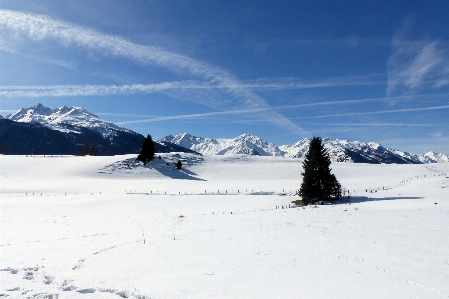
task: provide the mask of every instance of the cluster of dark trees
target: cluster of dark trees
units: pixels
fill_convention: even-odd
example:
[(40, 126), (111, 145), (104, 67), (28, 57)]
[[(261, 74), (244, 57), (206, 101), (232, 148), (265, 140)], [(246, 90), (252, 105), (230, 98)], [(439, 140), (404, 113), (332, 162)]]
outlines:
[(11, 147), (9, 143), (3, 143), (1, 146), (1, 153), (4, 155), (9, 155), (11, 151)]
[[(3, 155), (7, 155), (11, 154), (12, 148), (10, 144), (8, 143), (4, 143), (0, 145), (0, 153)], [(39, 153), (39, 151), (33, 147), (29, 150), (30, 151), (24, 154), (31, 155), (38, 155)]]
[(97, 156), (100, 154), (100, 150), (99, 149), (98, 144), (94, 143), (85, 143), (87, 144), (83, 144), (79, 149), (78, 154), (80, 156), (87, 156), (85, 155), (93, 156)]
[[(84, 156), (88, 155), (93, 156), (98, 156), (100, 153), (100, 151), (97, 143), (87, 143), (80, 146), (77, 154), (80, 156)], [(8, 143), (4, 143), (0, 145), (0, 148), (1, 154), (5, 155), (9, 155), (11, 152), (11, 145)], [(38, 149), (32, 148), (28, 154), (33, 155), (38, 155), (39, 153)]]
[(300, 189), (295, 193), (303, 199), (294, 202), (296, 205), (307, 205), (322, 202), (332, 202), (341, 198), (342, 194), (341, 186), (334, 174), (331, 173), (331, 161), (329, 155), (323, 145), (320, 137), (315, 137), (310, 141), (309, 149), (305, 157), (303, 164), (303, 180)]

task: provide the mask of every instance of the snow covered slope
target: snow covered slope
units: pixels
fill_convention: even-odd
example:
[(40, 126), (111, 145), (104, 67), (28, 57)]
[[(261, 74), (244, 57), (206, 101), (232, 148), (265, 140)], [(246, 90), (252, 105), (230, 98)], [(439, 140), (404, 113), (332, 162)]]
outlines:
[[(303, 158), (308, 150), (310, 139), (305, 138), (292, 145), (283, 145), (279, 147), (272, 143), (263, 140), (256, 136), (245, 134), (232, 139), (218, 138), (205, 138), (193, 136), (187, 133), (180, 133), (175, 136), (167, 136), (161, 139), (193, 150), (206, 155), (217, 155), (244, 154), (266, 156), (282, 156), (296, 158)], [(324, 138), (323, 143), (327, 150), (333, 162), (341, 162), (372, 163), (376, 164), (380, 163), (409, 164), (436, 163), (448, 162), (449, 158), (447, 154), (439, 154), (431, 152), (422, 155), (418, 155), (384, 147), (377, 143), (373, 142), (368, 143), (330, 138)]]
[(79, 133), (81, 128), (85, 128), (90, 129), (99, 133), (106, 139), (111, 139), (117, 135), (117, 132), (125, 132), (129, 133), (133, 132), (127, 129), (101, 119), (97, 116), (80, 107), (70, 107), (64, 106), (53, 110), (40, 104), (29, 108), (20, 109), (20, 110), (7, 116), (4, 118), (19, 122), (30, 123), (37, 123), (54, 130), (57, 130), (63, 132), (72, 132)]
[(449, 162), (449, 155), (448, 155), (444, 153), (435, 153), (433, 151), (420, 155), (418, 155), (418, 158), (421, 162), (426, 163), (440, 163)]
[[(351, 192), (351, 199), (329, 205), (288, 208), (295, 196), (289, 196), (301, 183), (302, 159), (243, 155), (200, 156), (192, 154), (161, 154), (161, 158), (145, 167), (134, 161), (135, 155), (94, 157), (34, 156), (0, 156), (0, 298), (122, 298), (139, 299), (162, 298), (246, 298), (251, 299), (292, 298), (337, 299), (417, 298), (447, 299), (449, 295), (449, 254), (448, 247), (449, 225), (449, 163), (419, 165), (332, 163), (333, 172), (345, 188)], [(182, 171), (174, 170), (173, 164), (178, 158), (184, 161)]]

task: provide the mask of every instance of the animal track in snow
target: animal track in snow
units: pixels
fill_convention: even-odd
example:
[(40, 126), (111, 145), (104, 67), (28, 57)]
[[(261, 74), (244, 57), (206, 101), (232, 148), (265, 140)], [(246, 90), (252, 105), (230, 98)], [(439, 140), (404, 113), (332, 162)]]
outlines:
[(107, 248), (102, 249), (85, 258), (78, 260), (78, 262), (74, 267), (73, 265), (72, 270), (77, 270), (81, 268), (85, 261), (89, 258), (115, 248), (131, 244), (136, 243), (144, 241), (140, 239), (135, 241), (111, 246)]
[[(425, 288), (433, 291), (437, 291), (437, 289), (418, 283), (408, 280), (406, 281), (410, 284), (412, 284), (418, 286), (422, 288)], [(377, 268), (385, 273), (393, 275), (395, 274), (392, 272), (390, 272), (386, 270), (379, 266), (377, 266)]]
[(429, 289), (433, 291), (437, 291), (437, 289), (429, 287), (425, 285), (418, 283), (412, 282), (414, 281), (407, 280), (408, 283), (418, 286), (422, 288), (426, 288)]
[(393, 276), (394, 273), (388, 271), (379, 266), (377, 266), (377, 268), (385, 273), (390, 274), (392, 274)]

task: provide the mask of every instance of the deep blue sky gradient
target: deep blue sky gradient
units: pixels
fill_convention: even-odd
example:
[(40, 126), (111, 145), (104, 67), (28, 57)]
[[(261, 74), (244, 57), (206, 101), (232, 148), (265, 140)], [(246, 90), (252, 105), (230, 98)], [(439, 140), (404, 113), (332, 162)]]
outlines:
[[(140, 1), (0, 1), (0, 114), (41, 103), (51, 108), (63, 106), (80, 106), (106, 119), (143, 134), (151, 133), (154, 139), (179, 132), (188, 132), (197, 136), (231, 138), (246, 132), (280, 145), (293, 143), (304, 137), (316, 136), (363, 141), (374, 141), (386, 146), (416, 153), (449, 151), (449, 1)], [(61, 28), (69, 29), (70, 39)], [(113, 38), (118, 43), (106, 43)]]

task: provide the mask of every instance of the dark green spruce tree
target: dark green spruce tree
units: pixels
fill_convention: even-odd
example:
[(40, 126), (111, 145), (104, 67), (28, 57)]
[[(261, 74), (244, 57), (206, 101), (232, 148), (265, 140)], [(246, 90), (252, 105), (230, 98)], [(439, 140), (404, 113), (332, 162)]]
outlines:
[(155, 150), (154, 142), (153, 141), (151, 135), (148, 134), (146, 138), (144, 140), (142, 146), (142, 148), (137, 158), (137, 160), (143, 162), (145, 166), (148, 162), (150, 162), (154, 160)]
[(331, 167), (330, 169), (331, 162), (329, 155), (323, 145), (320, 137), (314, 137), (311, 141), (303, 163), (303, 180), (300, 189), (296, 192), (302, 199), (302, 204), (305, 205), (326, 201), (332, 202), (342, 197), (341, 186), (335, 176), (331, 172)]

